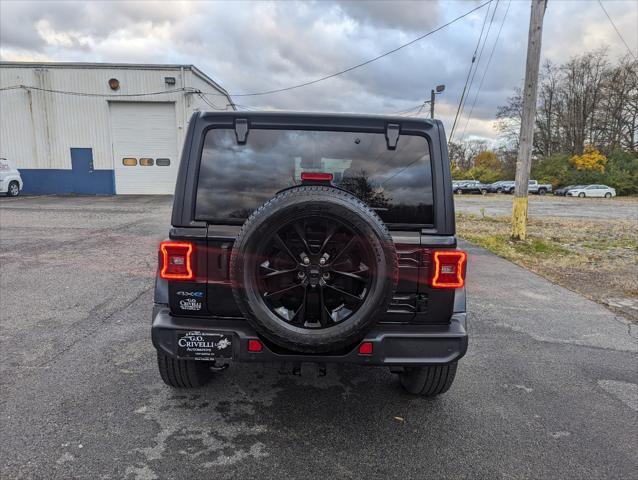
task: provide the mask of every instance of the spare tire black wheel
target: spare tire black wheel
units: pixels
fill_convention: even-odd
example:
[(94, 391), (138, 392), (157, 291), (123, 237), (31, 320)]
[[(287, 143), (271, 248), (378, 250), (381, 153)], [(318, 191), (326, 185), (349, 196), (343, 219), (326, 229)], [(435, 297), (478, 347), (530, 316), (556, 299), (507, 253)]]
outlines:
[(234, 297), (244, 316), (260, 335), (281, 347), (299, 352), (318, 353), (339, 350), (359, 342), (365, 334), (387, 311), (396, 287), (398, 272), (397, 256), (390, 233), (374, 211), (348, 192), (328, 186), (300, 186), (282, 191), (254, 212), (245, 223), (235, 241), (230, 260), (230, 273)]

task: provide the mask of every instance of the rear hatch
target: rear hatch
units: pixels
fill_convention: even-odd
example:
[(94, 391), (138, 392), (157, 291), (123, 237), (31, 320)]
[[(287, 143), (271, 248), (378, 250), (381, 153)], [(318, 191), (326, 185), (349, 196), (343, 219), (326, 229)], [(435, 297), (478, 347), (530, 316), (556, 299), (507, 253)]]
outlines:
[[(340, 131), (313, 128), (307, 125), (295, 128), (256, 128), (254, 120), (250, 129), (237, 129), (237, 122), (227, 126), (207, 129), (201, 136), (201, 154), (195, 159), (199, 169), (194, 181), (192, 210), (195, 223), (202, 227), (174, 229), (171, 236), (176, 239), (188, 234), (196, 245), (197, 272), (194, 281), (172, 281), (169, 288), (171, 308), (179, 315), (211, 315), (219, 317), (240, 318), (241, 314), (234, 302), (228, 274), (230, 255), (234, 240), (242, 224), (251, 213), (281, 190), (301, 184), (301, 174), (305, 172), (322, 172), (332, 174), (334, 186), (347, 190), (374, 209), (391, 231), (399, 257), (400, 275), (397, 291), (385, 321), (403, 323), (448, 323), (453, 308), (454, 290), (429, 287), (431, 248), (455, 248), (454, 235), (440, 235), (436, 228), (442, 210), (446, 213), (453, 209), (435, 208), (435, 198), (443, 198), (441, 191), (435, 192), (433, 176), (441, 176), (441, 151), (435, 136), (411, 132), (405, 128), (395, 135), (387, 126), (380, 131)], [(200, 309), (188, 310), (199, 302)], [(433, 131), (432, 124), (426, 124), (426, 130)], [(449, 169), (445, 178), (449, 182)]]

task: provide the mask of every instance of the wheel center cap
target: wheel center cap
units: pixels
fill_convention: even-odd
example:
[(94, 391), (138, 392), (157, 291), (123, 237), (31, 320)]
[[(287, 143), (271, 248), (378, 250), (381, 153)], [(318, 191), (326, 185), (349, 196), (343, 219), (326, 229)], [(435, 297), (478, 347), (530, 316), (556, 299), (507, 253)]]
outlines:
[(307, 269), (308, 280), (310, 284), (310, 285), (314, 286), (318, 285), (321, 277), (321, 268), (317, 265), (310, 265)]

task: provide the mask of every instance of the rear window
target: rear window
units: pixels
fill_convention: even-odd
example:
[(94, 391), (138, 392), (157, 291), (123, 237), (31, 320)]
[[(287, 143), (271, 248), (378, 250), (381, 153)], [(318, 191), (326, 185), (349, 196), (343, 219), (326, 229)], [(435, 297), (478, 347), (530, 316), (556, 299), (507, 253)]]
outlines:
[(373, 208), (386, 223), (431, 225), (433, 221), (433, 200), (431, 167), (427, 140), (420, 136), (400, 135), (396, 150), (388, 150), (384, 134), (298, 130), (277, 130), (251, 129), (245, 145), (238, 145), (234, 129), (214, 129), (207, 132), (202, 153), (196, 200), (196, 219), (220, 223), (241, 223), (257, 208), (275, 195), (278, 191), (301, 183), (301, 172), (327, 172), (333, 174), (335, 185), (349, 191)]

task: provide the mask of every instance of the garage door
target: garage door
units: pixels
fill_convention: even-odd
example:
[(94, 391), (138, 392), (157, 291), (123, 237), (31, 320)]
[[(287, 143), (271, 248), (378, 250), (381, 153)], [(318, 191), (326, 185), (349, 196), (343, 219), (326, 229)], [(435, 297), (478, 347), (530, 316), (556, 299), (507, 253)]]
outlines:
[(173, 194), (178, 167), (177, 148), (177, 134), (174, 103), (110, 102), (111, 127), (113, 142), (115, 181), (116, 194)]

